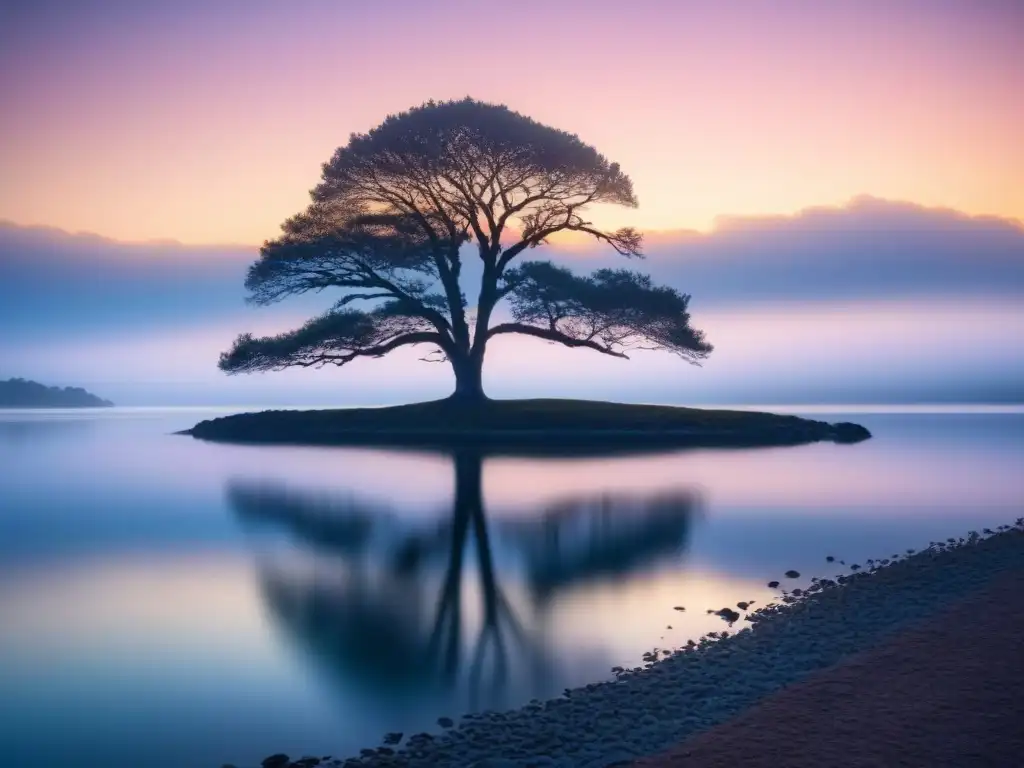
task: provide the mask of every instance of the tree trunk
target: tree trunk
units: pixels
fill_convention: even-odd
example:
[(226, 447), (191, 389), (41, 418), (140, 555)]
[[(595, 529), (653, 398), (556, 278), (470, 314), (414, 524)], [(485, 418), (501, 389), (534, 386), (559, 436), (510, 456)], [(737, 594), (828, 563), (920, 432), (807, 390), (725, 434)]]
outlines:
[[(482, 386), (482, 370), (487, 341), (490, 318), (496, 299), (496, 286), (499, 273), (492, 267), (486, 267), (482, 280), (472, 345), (462, 354), (452, 360), (456, 381), (456, 387), (450, 399), (465, 403), (479, 403), (488, 400)], [(491, 258), (496, 258), (496, 252)]]
[(460, 359), (452, 359), (452, 364), (456, 382), (455, 390), (449, 399), (466, 403), (482, 402), (488, 399), (483, 389), (482, 382), (482, 376), (483, 350), (474, 349), (472, 353)]

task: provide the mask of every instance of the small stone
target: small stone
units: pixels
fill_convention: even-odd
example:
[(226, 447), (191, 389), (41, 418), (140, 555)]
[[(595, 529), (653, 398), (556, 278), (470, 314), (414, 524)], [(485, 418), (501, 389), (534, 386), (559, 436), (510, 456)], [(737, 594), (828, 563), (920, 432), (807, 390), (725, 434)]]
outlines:
[(284, 768), (291, 762), (288, 754), (278, 753), (265, 758), (261, 763), (262, 768)]
[(784, 574), (787, 578), (794, 579), (800, 577), (800, 572), (793, 570), (789, 570)]
[(832, 555), (826, 557), (826, 561), (830, 563), (834, 562), (835, 560), (834, 556), (830, 556)]
[(675, 605), (674, 610), (679, 611), (681, 612), (686, 610), (685, 607), (681, 606), (676, 606)]
[(742, 610), (747, 610), (749, 606), (749, 603), (745, 601), (741, 601), (737, 603), (737, 607)]
[(777, 581), (771, 581), (767, 583), (767, 586), (774, 589), (779, 587), (779, 582)]

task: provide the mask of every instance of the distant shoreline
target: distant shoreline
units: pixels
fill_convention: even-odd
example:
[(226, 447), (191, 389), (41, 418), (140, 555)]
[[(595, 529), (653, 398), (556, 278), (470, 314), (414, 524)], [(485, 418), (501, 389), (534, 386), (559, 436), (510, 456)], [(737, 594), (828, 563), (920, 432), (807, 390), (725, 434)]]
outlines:
[(6, 381), (0, 381), (0, 409), (8, 409), (83, 408), (106, 408), (115, 407), (113, 402), (101, 398), (80, 387), (66, 387), (48, 386), (34, 381), (18, 378), (12, 378)]

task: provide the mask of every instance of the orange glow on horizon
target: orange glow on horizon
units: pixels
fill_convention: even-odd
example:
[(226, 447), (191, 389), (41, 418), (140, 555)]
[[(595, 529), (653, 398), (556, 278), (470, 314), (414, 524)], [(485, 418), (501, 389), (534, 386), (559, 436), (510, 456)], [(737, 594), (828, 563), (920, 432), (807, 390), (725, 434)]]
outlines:
[[(710, 3), (687, 4), (683, 14), (659, 2), (637, 0), (627, 12), (599, 6), (545, 8), (546, 25), (515, 42), (515, 77), (467, 64), (470, 42), (440, 52), (433, 40), (465, 8), (452, 0), (429, 11), (402, 3), (356, 13), (343, 4), (255, 7), (244, 15), (215, 3), (189, 9), (33, 18), (28, 10), (0, 32), (0, 90), (5, 117), (0, 129), (0, 219), (94, 232), (120, 240), (174, 239), (187, 244), (230, 243), (258, 244), (277, 235), (281, 222), (304, 207), (322, 164), (352, 131), (364, 132), (392, 113), (432, 98), (474, 97), (505, 104), (550, 125), (577, 133), (633, 176), (640, 208), (595, 210), (591, 218), (601, 227), (635, 226), (643, 230), (710, 230), (719, 215), (790, 214), (811, 206), (840, 205), (861, 194), (1024, 220), (1024, 54), (1022, 9), (983, 3), (896, 4), (882, 13), (857, 3), (794, 6), (752, 3), (742, 10)], [(629, 57), (593, 55), (603, 40), (634, 40)], [(479, 24), (499, 24), (498, 9), (484, 11)]]

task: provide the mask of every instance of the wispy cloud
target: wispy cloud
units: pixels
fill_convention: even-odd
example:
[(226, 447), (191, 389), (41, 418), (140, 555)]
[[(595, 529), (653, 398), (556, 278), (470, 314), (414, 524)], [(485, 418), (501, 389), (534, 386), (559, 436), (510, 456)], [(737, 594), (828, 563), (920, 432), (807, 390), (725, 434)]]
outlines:
[[(694, 295), (694, 309), (786, 302), (854, 302), (890, 299), (1014, 298), (1024, 296), (1024, 227), (1017, 221), (992, 217), (973, 217), (947, 209), (937, 209), (863, 196), (842, 207), (808, 209), (791, 216), (721, 217), (712, 233), (656, 232), (648, 237), (647, 260), (630, 263), (601, 249), (552, 246), (529, 254), (536, 258), (563, 258), (584, 270), (601, 266), (626, 266), (650, 272), (655, 278)], [(110, 331), (123, 327), (192, 326), (226, 318), (253, 317), (253, 311), (243, 306), (245, 269), (257, 256), (256, 246), (187, 246), (172, 242), (122, 243), (92, 235), (0, 224), (0, 316), (11, 337)], [(476, 263), (471, 252), (467, 254), (466, 292), (472, 297)], [(298, 309), (327, 303), (315, 299), (290, 305)]]
[[(695, 306), (727, 306), (751, 302), (812, 301), (860, 301), (880, 299), (983, 297), (1018, 297), (1024, 295), (1024, 228), (1019, 221), (994, 217), (969, 216), (956, 211), (862, 196), (841, 207), (814, 207), (790, 216), (719, 217), (713, 232), (656, 232), (648, 236), (647, 260), (637, 265), (659, 279), (693, 294)], [(612, 260), (586, 252), (579, 254), (584, 261), (606, 264)]]

